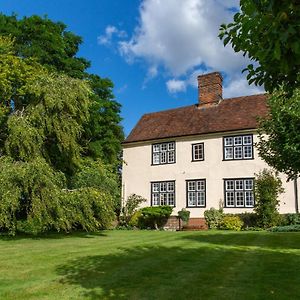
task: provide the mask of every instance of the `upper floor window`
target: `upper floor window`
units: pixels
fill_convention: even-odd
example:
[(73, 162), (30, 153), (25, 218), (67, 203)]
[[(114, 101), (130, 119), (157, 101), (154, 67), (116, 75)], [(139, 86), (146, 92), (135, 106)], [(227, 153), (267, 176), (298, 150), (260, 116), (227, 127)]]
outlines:
[(187, 203), (187, 207), (205, 207), (206, 205), (206, 183), (205, 179), (199, 179), (197, 180), (188, 180), (186, 181)]
[(151, 182), (151, 205), (154, 206), (164, 205), (175, 206), (175, 181), (161, 181), (159, 182)]
[(224, 146), (223, 152), (224, 160), (235, 160), (252, 159), (254, 158), (253, 153), (253, 135), (242, 135), (238, 136), (233, 136), (223, 137), (223, 148)]
[(176, 159), (175, 142), (166, 142), (162, 143), (154, 144), (152, 146), (152, 164), (155, 165), (166, 164), (170, 164), (175, 163)]
[(225, 207), (254, 207), (254, 182), (253, 178), (243, 178), (239, 179), (226, 179), (224, 180), (225, 198)]
[(203, 161), (204, 159), (204, 143), (199, 143), (195, 144), (192, 144), (192, 161)]

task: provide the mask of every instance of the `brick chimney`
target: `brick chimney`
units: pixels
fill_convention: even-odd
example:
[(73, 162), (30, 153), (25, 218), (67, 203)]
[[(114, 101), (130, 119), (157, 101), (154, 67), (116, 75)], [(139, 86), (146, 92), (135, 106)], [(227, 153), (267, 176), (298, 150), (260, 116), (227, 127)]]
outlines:
[(221, 99), (222, 101), (222, 82), (223, 78), (219, 72), (208, 73), (210, 74), (199, 75), (198, 78), (198, 97), (199, 103), (200, 105), (218, 103)]

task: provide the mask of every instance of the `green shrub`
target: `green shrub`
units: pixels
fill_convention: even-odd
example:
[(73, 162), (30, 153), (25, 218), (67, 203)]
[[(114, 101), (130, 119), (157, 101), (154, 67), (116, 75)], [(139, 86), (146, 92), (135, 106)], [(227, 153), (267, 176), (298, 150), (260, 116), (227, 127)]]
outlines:
[(289, 225), (287, 226), (279, 226), (268, 229), (269, 231), (274, 232), (300, 232), (300, 225)]
[(140, 221), (142, 213), (141, 210), (137, 210), (139, 211), (135, 211), (130, 220), (128, 224), (130, 227), (135, 228), (140, 227)]
[(257, 225), (257, 215), (254, 213), (247, 212), (243, 213), (237, 214), (235, 215), (237, 216), (242, 220), (244, 225), (243, 224), (243, 229), (245, 229), (251, 227), (256, 227)]
[(277, 225), (280, 220), (279, 213), (277, 209), (279, 204), (279, 200), (278, 198), (279, 194), (283, 192), (282, 184), (281, 180), (278, 176), (278, 174), (266, 169), (265, 169), (258, 174), (256, 174), (255, 185), (255, 195), (256, 203), (254, 209), (257, 215), (258, 226), (264, 228), (268, 228)]
[(142, 228), (147, 228), (158, 229), (163, 227), (172, 213), (173, 208), (169, 206), (159, 206), (155, 207), (146, 207), (141, 209), (141, 217), (138, 219), (140, 220), (139, 225)]
[(300, 225), (300, 214), (298, 213), (289, 213), (291, 214), (286, 214), (285, 216), (287, 225)]
[(204, 214), (205, 219), (209, 229), (217, 229), (221, 226), (224, 216), (223, 209), (219, 208), (221, 209), (218, 210), (214, 208), (210, 208), (210, 209), (205, 211)]
[(190, 215), (190, 211), (189, 211), (184, 208), (182, 210), (178, 211), (178, 215), (181, 220), (186, 223), (189, 221)]
[(131, 194), (127, 199), (127, 200), (123, 208), (122, 209), (122, 213), (120, 217), (120, 225), (123, 226), (128, 226), (130, 221), (137, 209), (140, 205), (141, 203), (146, 202), (146, 199), (140, 196), (135, 194)]
[(221, 229), (225, 230), (229, 230), (240, 231), (243, 226), (243, 221), (237, 216), (224, 216), (223, 221), (222, 219)]

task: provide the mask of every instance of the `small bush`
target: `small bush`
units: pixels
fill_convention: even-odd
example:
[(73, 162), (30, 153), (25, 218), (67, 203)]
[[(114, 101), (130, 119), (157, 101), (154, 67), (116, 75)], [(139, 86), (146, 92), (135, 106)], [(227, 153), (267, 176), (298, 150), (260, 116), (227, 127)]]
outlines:
[(184, 208), (180, 211), (178, 211), (178, 215), (183, 222), (187, 223), (189, 221), (190, 215), (190, 211), (189, 211)]
[(244, 225), (243, 224), (243, 229), (245, 229), (251, 227), (256, 227), (257, 225), (257, 215), (254, 213), (245, 212), (245, 213), (236, 214), (236, 216), (237, 216), (242, 220)]
[(289, 225), (287, 226), (279, 226), (268, 229), (269, 231), (274, 232), (300, 232), (300, 225)]
[(287, 224), (285, 225), (300, 225), (300, 214), (298, 213), (292, 213), (285, 215), (286, 222)]
[(245, 227), (244, 230), (247, 231), (264, 231), (264, 229), (259, 227)]
[(135, 194), (131, 194), (127, 199), (127, 200), (123, 208), (122, 209), (122, 213), (120, 217), (120, 225), (123, 226), (128, 226), (130, 221), (137, 209), (140, 205), (141, 203), (146, 202), (146, 199), (141, 196)]
[(210, 208), (210, 209), (205, 211), (204, 214), (205, 219), (209, 229), (216, 229), (220, 228), (221, 225), (224, 217), (223, 209), (220, 209), (218, 210), (214, 208)]
[(145, 207), (140, 210), (141, 212), (141, 216), (139, 219), (139, 226), (142, 228), (146, 228), (157, 229), (162, 228), (167, 221), (170, 216), (172, 212), (173, 208), (169, 206), (159, 206), (155, 207)]
[(278, 198), (279, 194), (283, 192), (282, 184), (281, 180), (278, 176), (278, 174), (264, 168), (259, 174), (256, 174), (255, 183), (255, 195), (256, 203), (254, 209), (257, 215), (258, 219), (258, 225), (263, 228), (268, 228), (277, 225), (280, 220), (278, 210), (279, 200)]
[(243, 226), (243, 221), (237, 216), (224, 216), (221, 226), (221, 229), (225, 230), (229, 230), (240, 231)]
[(135, 228), (140, 227), (140, 221), (142, 214), (140, 210), (139, 210), (135, 212), (132, 216), (128, 224), (130, 227)]

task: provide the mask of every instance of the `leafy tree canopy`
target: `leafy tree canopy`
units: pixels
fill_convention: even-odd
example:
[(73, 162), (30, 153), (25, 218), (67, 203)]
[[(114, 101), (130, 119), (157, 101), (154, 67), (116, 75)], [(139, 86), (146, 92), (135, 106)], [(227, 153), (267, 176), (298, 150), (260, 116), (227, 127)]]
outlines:
[(279, 0), (240, 0), (240, 12), (236, 13), (232, 23), (225, 25), (221, 25), (219, 38), (223, 39), (224, 45), (231, 44), (236, 52), (242, 51), (247, 56), (258, 63), (258, 65), (249, 64), (247, 68), (248, 74), (247, 78), (250, 84), (254, 82), (257, 85), (264, 85), (266, 90), (270, 92), (282, 85), (289, 91), (300, 86), (300, 78), (299, 74), (300, 66), (300, 2), (296, 0), (283, 1)]
[[(23, 58), (16, 55), (12, 40), (6, 37), (0, 37), (0, 124), (1, 128), (0, 143), (0, 228), (13, 233), (17, 230), (36, 232), (52, 229), (68, 231), (77, 228), (92, 230), (106, 227), (114, 217), (114, 195), (109, 189), (117, 191), (116, 173), (111, 174), (109, 169), (98, 163), (98, 169), (101, 173), (96, 175), (95, 162), (87, 165), (82, 156), (83, 149), (79, 142), (90, 117), (90, 108), (93, 104), (91, 86), (85, 81), (67, 76), (47, 69), (31, 58)], [(103, 185), (97, 185), (101, 180)]]
[(285, 91), (276, 91), (268, 100), (268, 105), (270, 110), (269, 115), (266, 119), (261, 120), (259, 131), (259, 142), (257, 146), (260, 155), (267, 163), (278, 171), (286, 173), (289, 179), (296, 178), (300, 173), (300, 103), (300, 89), (295, 89), (291, 97), (287, 97)]
[(93, 93), (89, 94), (94, 104), (89, 106), (89, 111), (90, 117), (84, 128), (81, 138), (80, 143), (83, 150), (82, 155), (92, 157), (95, 159), (101, 158), (104, 162), (117, 165), (119, 162), (119, 158), (121, 150), (121, 142), (124, 138), (123, 130), (120, 124), (121, 120), (120, 113), (120, 104), (115, 100), (112, 92), (113, 84), (109, 79), (101, 77), (97, 75), (87, 73), (86, 69), (90, 66), (90, 62), (83, 58), (76, 56), (82, 42), (82, 38), (66, 30), (66, 25), (60, 22), (54, 22), (45, 17), (34, 16), (18, 19), (16, 15), (8, 16), (0, 14), (0, 35), (11, 36), (15, 38), (15, 51), (17, 56), (24, 58), (34, 58), (39, 63), (51, 71), (58, 71), (74, 78), (83, 79), (87, 80)]

